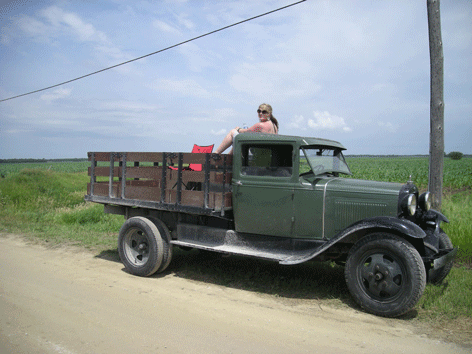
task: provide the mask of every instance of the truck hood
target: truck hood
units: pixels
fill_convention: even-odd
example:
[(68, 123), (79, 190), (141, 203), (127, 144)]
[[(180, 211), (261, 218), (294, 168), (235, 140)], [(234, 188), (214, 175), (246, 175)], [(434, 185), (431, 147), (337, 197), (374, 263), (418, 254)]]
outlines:
[(316, 179), (313, 181), (318, 186), (322, 186), (327, 191), (332, 191), (350, 193), (370, 194), (385, 195), (393, 195), (398, 196), (403, 184), (398, 183), (373, 181), (365, 180), (335, 177), (337, 178), (328, 178)]

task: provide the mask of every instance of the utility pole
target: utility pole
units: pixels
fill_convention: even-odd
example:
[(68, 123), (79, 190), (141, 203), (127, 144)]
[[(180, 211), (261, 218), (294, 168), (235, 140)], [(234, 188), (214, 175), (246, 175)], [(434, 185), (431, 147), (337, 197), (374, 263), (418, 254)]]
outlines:
[(430, 65), (430, 76), (431, 93), (430, 104), (430, 144), (429, 167), (429, 191), (433, 194), (432, 205), (434, 209), (440, 210), (442, 201), (443, 168), (444, 162), (444, 112), (443, 89), (443, 64), (444, 60), (441, 34), (440, 11), (440, 0), (427, 0), (428, 27), (429, 31)]

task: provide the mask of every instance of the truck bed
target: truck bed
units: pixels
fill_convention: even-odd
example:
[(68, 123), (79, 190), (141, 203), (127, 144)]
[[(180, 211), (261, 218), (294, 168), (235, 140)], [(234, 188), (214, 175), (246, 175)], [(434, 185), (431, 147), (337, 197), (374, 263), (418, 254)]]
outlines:
[(198, 214), (212, 214), (223, 215), (232, 208), (231, 191), (232, 167), (232, 155), (225, 155), (197, 153), (139, 152), (88, 152), (88, 160), (92, 163), (87, 172), (91, 179), (87, 186), (87, 193), (85, 200), (98, 203), (163, 210), (181, 211)]

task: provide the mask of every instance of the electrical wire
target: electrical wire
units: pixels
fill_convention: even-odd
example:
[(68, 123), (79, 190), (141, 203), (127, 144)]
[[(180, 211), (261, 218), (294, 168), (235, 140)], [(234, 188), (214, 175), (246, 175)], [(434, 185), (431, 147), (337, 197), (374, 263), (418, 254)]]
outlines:
[(54, 88), (63, 85), (100, 73), (135, 61), (154, 55), (179, 46), (204, 37), (213, 34), (249, 21), (265, 16), (301, 3), (307, 0), (302, 0), (297, 2), (296, 2), (270, 11), (232, 24), (210, 32), (176, 44), (154, 52), (132, 59), (109, 67), (87, 74), (64, 82), (40, 89), (26, 93), (0, 100), (2, 102), (33, 94)]

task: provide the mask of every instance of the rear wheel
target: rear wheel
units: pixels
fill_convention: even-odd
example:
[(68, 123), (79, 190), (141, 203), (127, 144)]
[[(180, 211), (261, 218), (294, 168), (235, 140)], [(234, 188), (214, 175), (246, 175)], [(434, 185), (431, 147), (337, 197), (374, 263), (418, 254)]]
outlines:
[(157, 271), (159, 273), (164, 271), (169, 265), (172, 259), (173, 253), (173, 245), (169, 242), (171, 242), (171, 234), (168, 228), (164, 222), (157, 218), (149, 218), (157, 227), (161, 235), (163, 243), (163, 260), (161, 265)]
[(345, 268), (345, 277), (350, 293), (358, 304), (368, 312), (376, 315), (388, 317), (396, 317), (408, 311), (415, 306), (424, 291), (426, 283), (426, 271), (421, 257), (416, 249), (403, 238), (387, 233), (376, 233), (365, 237), (356, 243), (352, 248), (349, 253)]
[(132, 217), (124, 223), (120, 230), (118, 241), (118, 249), (120, 258), (126, 269), (132, 274), (140, 276), (149, 276), (156, 272), (163, 263), (164, 247), (161, 233), (155, 224), (149, 219), (142, 217)]

